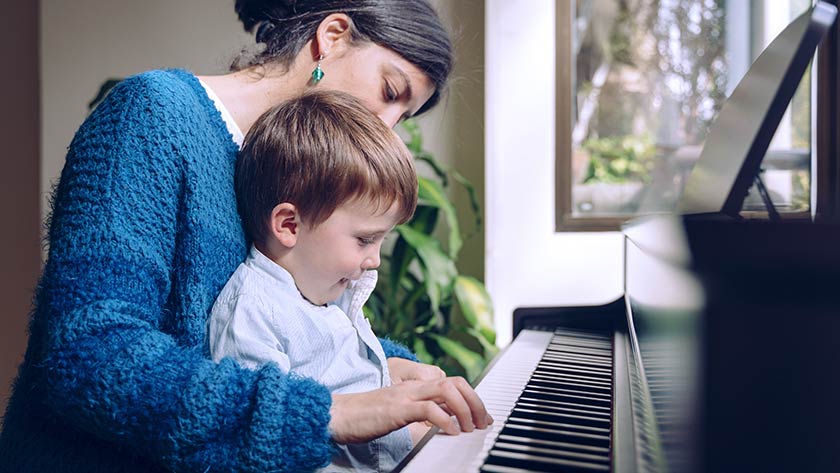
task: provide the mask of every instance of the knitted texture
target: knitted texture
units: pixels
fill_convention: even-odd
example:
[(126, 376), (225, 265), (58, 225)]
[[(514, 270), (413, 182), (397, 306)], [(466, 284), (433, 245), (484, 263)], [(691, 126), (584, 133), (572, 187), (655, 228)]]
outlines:
[[(285, 375), (272, 363), (252, 372), (227, 359), (218, 365), (208, 360), (205, 322), (217, 294), (248, 251), (237, 210), (232, 180), (237, 149), (220, 116), (196, 78), (185, 70), (143, 72), (120, 83), (85, 121), (72, 141), (54, 198), (49, 257), (37, 291), (28, 347), (5, 417), (0, 442), (0, 472), (86, 472), (213, 471), (294, 472), (312, 470), (329, 463), (332, 447), (327, 428), (331, 401), (328, 390), (312, 380)], [(414, 358), (404, 347), (383, 340), (386, 355)]]

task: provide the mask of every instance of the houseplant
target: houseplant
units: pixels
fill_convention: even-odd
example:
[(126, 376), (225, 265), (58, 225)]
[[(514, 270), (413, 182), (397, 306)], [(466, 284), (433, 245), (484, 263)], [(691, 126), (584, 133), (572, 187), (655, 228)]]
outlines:
[[(414, 120), (407, 120), (402, 126), (407, 135), (406, 143), (419, 166), (428, 166), (435, 178), (418, 177), (419, 199), (417, 211), (411, 220), (395, 229), (395, 243), (383, 251), (379, 282), (364, 311), (376, 332), (386, 334), (413, 349), (421, 361), (441, 366), (449, 375), (462, 375), (472, 381), (480, 374), (488, 360), (497, 353), (492, 318), (492, 304), (483, 284), (475, 278), (459, 274), (455, 264), (463, 242), (455, 208), (445, 194), (452, 182), (464, 187), (470, 195), (475, 228), (481, 224), (479, 208), (473, 187), (464, 177), (454, 171), (447, 170), (424, 148), (420, 128)], [(440, 240), (435, 236), (444, 231)], [(442, 220), (445, 226), (438, 228)]]

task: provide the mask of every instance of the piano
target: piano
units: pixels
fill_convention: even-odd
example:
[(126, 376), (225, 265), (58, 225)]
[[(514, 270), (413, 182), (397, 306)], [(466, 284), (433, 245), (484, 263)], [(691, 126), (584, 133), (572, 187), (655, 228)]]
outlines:
[[(395, 470), (406, 473), (427, 472), (701, 472), (840, 471), (840, 290), (840, 225), (807, 221), (742, 219), (738, 213), (780, 118), (816, 46), (836, 17), (835, 8), (819, 3), (788, 27), (764, 52), (724, 106), (716, 122), (732, 127), (726, 116), (760, 113), (759, 123), (740, 136), (755, 137), (747, 143), (726, 145), (731, 138), (712, 129), (676, 212), (655, 213), (624, 225), (624, 295), (617, 300), (598, 306), (519, 308), (513, 314), (514, 340), (490, 364), (474, 387), (497, 422), (490, 428), (448, 437), (434, 427)], [(737, 94), (754, 83), (756, 65), (766, 82), (769, 61), (779, 61), (780, 47), (786, 62), (777, 68), (782, 91), (768, 90), (765, 103), (744, 105)], [(720, 159), (721, 149), (735, 149), (740, 159)]]
[(475, 387), (496, 420), (491, 428), (453, 436), (430, 432), (401, 468), (402, 472), (647, 472), (840, 471), (840, 300), (836, 287), (840, 279), (840, 226), (798, 222), (736, 221), (672, 216), (643, 219), (625, 227), (625, 297), (603, 306), (517, 309), (514, 314), (515, 339), (495, 360)]

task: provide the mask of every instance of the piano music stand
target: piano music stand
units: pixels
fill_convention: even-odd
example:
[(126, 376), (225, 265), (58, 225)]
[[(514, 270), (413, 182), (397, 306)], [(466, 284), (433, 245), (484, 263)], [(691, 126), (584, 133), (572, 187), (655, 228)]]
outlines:
[[(683, 193), (677, 205), (677, 211), (682, 214), (701, 215), (715, 214), (738, 218), (750, 187), (759, 178), (761, 162), (817, 46), (833, 24), (837, 15), (837, 8), (824, 2), (818, 2), (815, 6), (790, 24), (761, 54), (724, 104), (708, 135), (699, 159), (687, 179)], [(767, 197), (761, 195), (772, 216), (775, 210)]]

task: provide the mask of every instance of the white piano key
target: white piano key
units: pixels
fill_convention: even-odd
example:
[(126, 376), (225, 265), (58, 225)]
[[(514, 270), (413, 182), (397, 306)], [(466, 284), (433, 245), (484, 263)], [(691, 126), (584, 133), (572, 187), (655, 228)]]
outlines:
[(549, 332), (523, 330), (511, 344), (499, 357), (489, 371), (476, 387), (476, 391), (482, 398), (495, 421), (490, 428), (452, 436), (441, 433), (435, 434), (419, 451), (401, 471), (407, 473), (426, 473), (432, 471), (436, 473), (456, 473), (477, 472), (497, 437), (551, 339), (553, 334)]

